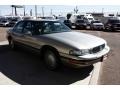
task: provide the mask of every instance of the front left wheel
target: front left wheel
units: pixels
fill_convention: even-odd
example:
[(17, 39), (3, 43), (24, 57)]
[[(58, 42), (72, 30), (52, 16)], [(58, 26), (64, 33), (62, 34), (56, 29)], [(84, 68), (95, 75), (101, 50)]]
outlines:
[(60, 63), (59, 58), (59, 57), (56, 52), (55, 52), (51, 50), (48, 50), (44, 52), (44, 61), (48, 69), (53, 70), (54, 70), (58, 69), (60, 64), (58, 63)]

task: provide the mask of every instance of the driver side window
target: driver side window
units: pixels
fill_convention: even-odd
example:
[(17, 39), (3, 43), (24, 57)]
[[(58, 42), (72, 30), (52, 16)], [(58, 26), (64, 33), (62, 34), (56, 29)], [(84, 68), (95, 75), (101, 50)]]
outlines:
[(26, 24), (24, 28), (23, 33), (25, 33), (29, 31), (31, 31), (31, 22), (26, 22)]
[(13, 30), (15, 31), (13, 32), (22, 33), (24, 25), (24, 22), (20, 21), (22, 22), (20, 22), (15, 26)]

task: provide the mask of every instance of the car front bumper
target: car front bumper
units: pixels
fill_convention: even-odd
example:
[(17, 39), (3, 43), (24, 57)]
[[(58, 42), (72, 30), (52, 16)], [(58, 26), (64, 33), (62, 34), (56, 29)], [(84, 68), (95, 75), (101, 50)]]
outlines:
[(92, 28), (97, 29), (104, 29), (104, 27), (102, 26), (95, 26)]
[(120, 27), (112, 27), (112, 29), (116, 30), (120, 30)]
[(106, 45), (105, 49), (104, 49), (101, 51), (95, 54), (90, 54), (82, 56), (78, 56), (64, 55), (66, 54), (62, 55), (64, 54), (61, 55), (61, 59), (63, 63), (73, 67), (83, 67), (93, 65), (93, 64), (98, 62), (102, 62), (104, 58), (105, 59), (106, 58), (108, 53), (110, 50), (111, 49), (107, 46)]

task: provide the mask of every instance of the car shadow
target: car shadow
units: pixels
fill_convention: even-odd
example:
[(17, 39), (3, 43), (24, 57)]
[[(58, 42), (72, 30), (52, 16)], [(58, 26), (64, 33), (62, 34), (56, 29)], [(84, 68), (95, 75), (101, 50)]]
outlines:
[(120, 32), (120, 30), (111, 31), (105, 30), (103, 32), (115, 33), (116, 33)]
[(30, 52), (24, 50), (20, 50), (14, 51), (10, 49), (9, 49), (8, 45), (4, 45), (0, 46), (0, 72), (4, 74), (5, 76), (19, 84), (26, 85), (66, 85), (71, 84), (79, 80), (82, 80), (89, 76), (91, 71), (92, 71), (94, 67), (93, 66), (85, 67), (87, 68), (76, 69), (70, 68), (63, 66), (60, 70), (56, 71), (51, 71), (45, 68), (44, 64), (43, 64), (41, 59), (40, 59), (39, 55), (34, 54)]

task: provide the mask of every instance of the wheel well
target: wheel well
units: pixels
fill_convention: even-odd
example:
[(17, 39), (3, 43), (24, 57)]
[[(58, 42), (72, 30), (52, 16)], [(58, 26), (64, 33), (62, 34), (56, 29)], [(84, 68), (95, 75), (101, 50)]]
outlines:
[(43, 53), (44, 54), (46, 50), (50, 50), (54, 52), (58, 57), (60, 56), (58, 50), (57, 49), (53, 47), (48, 45), (44, 45), (41, 49), (41, 53), (43, 57)]

